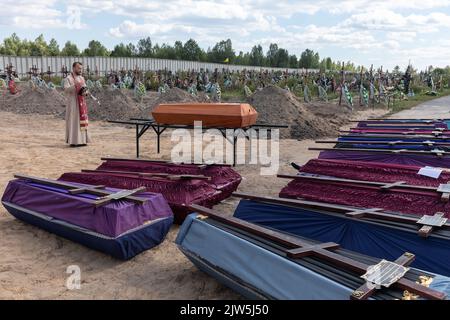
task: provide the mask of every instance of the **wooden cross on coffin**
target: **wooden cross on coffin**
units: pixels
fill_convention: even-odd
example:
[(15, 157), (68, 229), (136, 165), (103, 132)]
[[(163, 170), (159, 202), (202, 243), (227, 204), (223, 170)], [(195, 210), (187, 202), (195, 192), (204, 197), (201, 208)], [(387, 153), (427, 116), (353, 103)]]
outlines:
[(398, 149), (396, 150), (389, 150), (393, 153), (402, 153), (409, 150), (405, 149)]
[(360, 218), (361, 218), (368, 213), (374, 213), (384, 210), (380, 208), (370, 208), (368, 209), (360, 209), (352, 211), (346, 212), (345, 215), (349, 217)]
[(446, 223), (448, 219), (444, 217), (444, 213), (440, 212), (436, 212), (433, 216), (429, 215), (425, 215), (417, 221), (417, 223), (423, 225), (419, 230), (418, 233), (420, 236), (425, 238), (429, 236), (433, 230), (433, 229), (437, 227), (441, 227)]
[(37, 183), (61, 188), (66, 189), (68, 193), (73, 195), (85, 193), (93, 195), (100, 196), (93, 201), (94, 206), (99, 206), (104, 205), (112, 201), (117, 200), (123, 199), (137, 203), (141, 204), (145, 203), (149, 199), (140, 197), (133, 196), (134, 194), (145, 190), (147, 188), (142, 187), (131, 190), (123, 190), (116, 192), (104, 190), (105, 186), (103, 185), (80, 187), (67, 182), (48, 179), (18, 174), (15, 174), (13, 177), (26, 180)]
[(405, 181), (398, 181), (396, 182), (390, 183), (380, 186), (380, 189), (384, 191), (388, 191), (391, 188), (398, 186), (400, 186), (406, 183)]
[[(367, 282), (357, 289), (353, 291), (351, 295), (351, 299), (354, 300), (366, 300), (380, 288), (376, 285), (370, 282)], [(405, 267), (409, 265), (414, 261), (415, 257), (415, 255), (411, 253), (405, 252), (404, 254), (393, 262), (392, 265), (395, 264), (399, 266), (400, 267)], [(400, 278), (404, 277), (403, 276), (402, 274)], [(403, 268), (398, 268), (401, 269), (405, 269)]]
[(436, 149), (431, 150), (430, 153), (434, 153), (436, 156), (441, 157), (444, 155), (445, 151), (444, 151), (440, 149), (434, 148)]
[(422, 144), (429, 146), (431, 146), (435, 145), (435, 142), (428, 140), (427, 141), (423, 141)]
[(105, 170), (94, 170), (82, 169), (81, 172), (94, 173), (100, 173), (119, 174), (136, 175), (134, 176), (152, 178), (152, 177), (169, 179), (170, 180), (187, 180), (191, 179), (204, 180), (211, 180), (211, 177), (202, 175), (181, 174), (177, 175), (178, 174), (161, 173), (141, 172), (127, 171)]
[(437, 192), (438, 192), (442, 193), (441, 198), (442, 201), (444, 202), (448, 202), (450, 198), (450, 184), (448, 183), (446, 184), (440, 184), (438, 188), (437, 187)]
[[(143, 198), (131, 198), (129, 197), (135, 194), (146, 190), (144, 186), (138, 188), (129, 190), (121, 190), (117, 192), (104, 195), (100, 197), (93, 202), (96, 207), (99, 206), (104, 205), (111, 202), (111, 201), (124, 199), (134, 201), (142, 204), (146, 200)], [(69, 194), (91, 193), (94, 191), (96, 191), (98, 186), (93, 187), (95, 188), (78, 188), (74, 190), (68, 190)]]
[[(79, 194), (84, 193), (86, 192), (86, 188), (74, 188), (69, 191), (70, 194)], [(104, 185), (94, 185), (89, 188), (95, 190), (100, 190), (104, 189), (107, 187)]]

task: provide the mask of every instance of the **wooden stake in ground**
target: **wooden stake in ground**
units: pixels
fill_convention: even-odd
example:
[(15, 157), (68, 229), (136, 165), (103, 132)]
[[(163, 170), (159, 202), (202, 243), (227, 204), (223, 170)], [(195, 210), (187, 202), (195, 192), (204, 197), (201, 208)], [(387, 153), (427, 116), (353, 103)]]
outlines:
[(344, 77), (345, 79), (344, 72), (344, 62), (342, 63), (341, 72), (341, 77), (340, 90), (339, 105), (343, 104), (342, 103), (342, 100), (343, 88), (345, 80)]

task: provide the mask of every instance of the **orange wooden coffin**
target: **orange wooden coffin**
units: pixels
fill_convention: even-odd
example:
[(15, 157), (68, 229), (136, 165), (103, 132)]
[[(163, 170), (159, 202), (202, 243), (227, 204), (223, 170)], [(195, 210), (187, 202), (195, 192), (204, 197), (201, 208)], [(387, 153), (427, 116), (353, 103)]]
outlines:
[(202, 121), (202, 127), (232, 128), (241, 128), (248, 127), (255, 124), (257, 119), (257, 112), (251, 105), (244, 103), (179, 103), (175, 104), (160, 104), (151, 112), (154, 119), (158, 124), (173, 125), (194, 125), (194, 121)]

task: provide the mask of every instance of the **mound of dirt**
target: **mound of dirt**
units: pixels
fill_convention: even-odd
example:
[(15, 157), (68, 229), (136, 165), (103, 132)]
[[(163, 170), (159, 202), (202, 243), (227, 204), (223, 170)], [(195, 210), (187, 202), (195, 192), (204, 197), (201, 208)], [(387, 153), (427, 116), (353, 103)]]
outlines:
[(321, 137), (335, 135), (338, 131), (340, 126), (346, 123), (349, 118), (349, 110), (344, 107), (337, 107), (334, 103), (317, 102), (306, 105), (300, 101), (297, 97), (287, 90), (274, 86), (268, 86), (261, 90), (256, 92), (249, 98), (249, 102), (258, 112), (258, 123), (290, 125), (288, 129), (283, 129), (279, 132), (282, 138), (306, 139), (313, 139)]
[(157, 101), (157, 104), (163, 103), (178, 102), (196, 102), (198, 101), (197, 97), (196, 97), (181, 89), (175, 87), (163, 93), (161, 93), (160, 97)]
[[(159, 96), (157, 93), (148, 93), (141, 102), (135, 101), (133, 90), (123, 90), (107, 88), (93, 90), (92, 95), (97, 99), (99, 103), (89, 96), (87, 98), (88, 112), (90, 120), (106, 120), (110, 119), (115, 120), (123, 120), (141, 116), (142, 109), (149, 105), (153, 105)], [(53, 115), (60, 118), (64, 118), (65, 114), (66, 98), (62, 89), (58, 88), (53, 90), (36, 88), (32, 89), (28, 83), (18, 83), (19, 92), (12, 96), (8, 91), (0, 96), (0, 110), (12, 112), (20, 114), (30, 114)]]
[(315, 102), (311, 102), (307, 104), (303, 104), (307, 110), (316, 116), (327, 120), (331, 125), (336, 133), (343, 125), (347, 124), (352, 117), (352, 111), (347, 107), (343, 105), (338, 105), (338, 101), (334, 101), (324, 102), (317, 101)]
[(22, 114), (30, 114), (53, 115), (60, 117), (63, 116), (65, 109), (65, 98), (63, 94), (60, 90), (54, 89), (53, 90), (36, 88), (34, 89), (27, 83), (21, 83), (17, 84), (18, 92), (12, 96), (9, 92), (4, 92), (0, 98), (0, 110)]
[(196, 97), (183, 90), (177, 88), (173, 88), (164, 93), (160, 94), (156, 92), (147, 92), (141, 101), (137, 101), (132, 90), (121, 89), (123, 90), (105, 88), (107, 89), (97, 90), (92, 93), (98, 100), (100, 105), (95, 101), (89, 97), (88, 99), (89, 115), (90, 119), (95, 120), (101, 120), (114, 119), (125, 120), (131, 118), (150, 118), (152, 110), (158, 105), (162, 103), (189, 102), (202, 102), (206, 101), (206, 96), (200, 95)]
[(165, 92), (160, 94), (154, 93), (158, 97), (156, 99), (152, 99), (152, 101), (147, 103), (142, 107), (141, 116), (148, 118), (152, 111), (157, 105), (167, 103), (200, 102), (207, 102), (208, 100), (204, 93), (199, 93), (197, 97), (190, 94), (186, 91), (175, 87)]
[[(326, 103), (322, 102), (316, 102), (305, 104), (287, 90), (274, 86), (268, 86), (262, 90), (255, 92), (247, 101), (259, 112), (258, 123), (290, 125), (288, 129), (281, 129), (281, 138), (312, 139), (336, 134), (339, 129), (350, 117), (350, 111), (342, 106), (337, 106), (335, 102)], [(185, 91), (178, 88), (174, 88), (164, 93), (148, 92), (139, 103), (135, 98), (132, 90), (104, 88), (91, 92), (97, 98), (100, 104), (88, 96), (87, 101), (90, 120), (126, 120), (133, 117), (144, 118), (149, 118), (154, 107), (162, 103), (187, 102), (207, 102), (208, 98), (204, 93), (194, 96)], [(65, 96), (61, 89), (50, 90), (38, 89), (32, 89), (28, 83), (23, 83), (18, 85), (19, 91), (15, 96), (5, 92), (0, 98), (0, 110), (23, 114), (32, 114), (54, 115), (63, 119), (65, 115)]]
[(98, 103), (88, 95), (87, 102), (89, 113), (89, 118), (92, 120), (126, 120), (133, 117), (140, 117), (140, 108), (138, 103), (132, 96), (132, 91), (128, 92), (124, 90), (107, 88), (106, 88), (92, 92), (93, 96), (98, 99)]

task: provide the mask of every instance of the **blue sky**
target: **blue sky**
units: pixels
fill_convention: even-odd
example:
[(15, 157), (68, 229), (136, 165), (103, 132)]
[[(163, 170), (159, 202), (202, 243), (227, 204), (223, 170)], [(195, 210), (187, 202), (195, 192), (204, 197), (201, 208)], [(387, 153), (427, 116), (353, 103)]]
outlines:
[(256, 44), (261, 44), (266, 52), (271, 41), (299, 56), (304, 49), (309, 48), (319, 52), (322, 57), (329, 56), (336, 60), (350, 60), (358, 64), (380, 66), (390, 69), (397, 65), (405, 67), (409, 61), (420, 70), (430, 65), (437, 66), (450, 65), (450, 0), (398, 0), (394, 1), (376, 0), (311, 0), (289, 1), (258, 0), (248, 1), (229, 0), (205, 1), (181, 0), (148, 1), (138, 0), (105, 1), (79, 0), (74, 1), (30, 0), (1, 0), (2, 6), (0, 13), (0, 40), (16, 31), (20, 38), (35, 39), (41, 32), (47, 40), (53, 37), (62, 45), (68, 40), (74, 42), (81, 48), (85, 48), (90, 40), (95, 39), (100, 41), (110, 49), (120, 42), (136, 42), (141, 38), (150, 36), (154, 42), (172, 44), (176, 40), (185, 41), (192, 37), (205, 49), (224, 39), (230, 38), (236, 51), (246, 51)]

